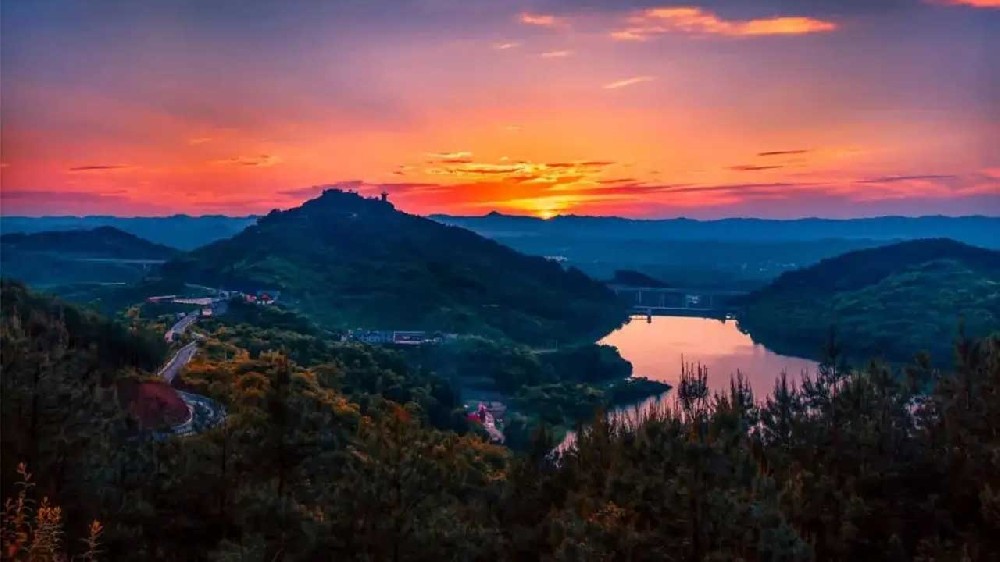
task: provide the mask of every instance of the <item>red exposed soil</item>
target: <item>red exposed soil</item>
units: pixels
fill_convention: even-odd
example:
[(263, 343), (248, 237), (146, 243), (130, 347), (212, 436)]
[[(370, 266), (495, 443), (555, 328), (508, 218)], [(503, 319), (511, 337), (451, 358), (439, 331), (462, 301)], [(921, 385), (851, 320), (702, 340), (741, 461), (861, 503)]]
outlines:
[(155, 381), (146, 381), (142, 382), (128, 380), (119, 382), (118, 389), (118, 395), (121, 406), (134, 417), (144, 429), (153, 429), (176, 425), (185, 422), (189, 416), (188, 408), (175, 390), (163, 382)]

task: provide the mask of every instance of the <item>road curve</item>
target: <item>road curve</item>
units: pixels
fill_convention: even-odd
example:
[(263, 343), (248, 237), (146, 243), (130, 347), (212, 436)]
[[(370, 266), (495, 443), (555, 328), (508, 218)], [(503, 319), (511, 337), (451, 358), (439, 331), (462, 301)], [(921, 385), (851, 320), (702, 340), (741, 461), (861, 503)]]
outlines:
[(197, 342), (195, 341), (186, 345), (176, 352), (175, 354), (157, 374), (171, 385), (179, 372), (188, 364), (197, 352)]
[(197, 321), (198, 317), (196, 313), (192, 312), (182, 318), (166, 331), (164, 338), (166, 342), (173, 342), (177, 335), (181, 335), (193, 324)]

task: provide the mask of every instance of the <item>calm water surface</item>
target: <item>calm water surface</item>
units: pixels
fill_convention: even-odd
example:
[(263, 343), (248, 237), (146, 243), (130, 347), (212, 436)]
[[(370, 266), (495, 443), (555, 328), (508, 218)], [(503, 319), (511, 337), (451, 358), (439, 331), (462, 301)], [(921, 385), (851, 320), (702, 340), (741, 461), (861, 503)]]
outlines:
[(739, 370), (748, 379), (755, 394), (761, 398), (773, 389), (775, 380), (784, 371), (788, 373), (790, 380), (798, 381), (803, 370), (814, 373), (818, 365), (814, 361), (777, 354), (754, 342), (749, 335), (740, 332), (735, 321), (692, 317), (659, 316), (650, 318), (637, 317), (599, 342), (617, 347), (621, 355), (633, 364), (633, 374), (668, 383), (676, 387), (680, 378), (682, 363), (699, 363), (708, 367), (708, 380), (711, 391), (727, 391), (731, 377)]
[[(776, 380), (784, 370), (787, 374), (790, 382), (798, 383), (804, 372), (815, 374), (818, 364), (811, 360), (777, 354), (754, 342), (749, 335), (740, 332), (735, 321), (693, 317), (658, 316), (653, 318), (635, 317), (626, 325), (605, 337), (599, 343), (615, 346), (623, 357), (633, 364), (633, 375), (669, 383), (676, 389), (684, 363), (704, 365), (708, 370), (708, 384), (711, 393), (728, 391), (731, 378), (738, 370), (750, 384), (756, 399), (761, 402), (773, 389)], [(609, 415), (633, 418), (661, 404), (672, 404), (672, 390), (662, 397), (652, 397), (639, 404), (619, 409)], [(569, 432), (557, 449), (561, 450), (575, 443), (575, 432)]]

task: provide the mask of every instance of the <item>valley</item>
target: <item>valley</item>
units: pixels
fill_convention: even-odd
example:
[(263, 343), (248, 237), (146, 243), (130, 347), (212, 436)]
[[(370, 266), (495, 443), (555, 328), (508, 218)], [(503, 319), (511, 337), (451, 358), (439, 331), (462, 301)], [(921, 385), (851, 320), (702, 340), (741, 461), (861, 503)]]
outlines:
[[(928, 408), (949, 408), (964, 379), (988, 389), (996, 375), (998, 252), (941, 239), (878, 244), (763, 277), (747, 284), (725, 275), (703, 286), (670, 282), (697, 276), (655, 277), (656, 270), (628, 260), (602, 282), (574, 268), (574, 259), (531, 258), (465, 230), (402, 214), (384, 201), (330, 190), (301, 208), (267, 216), (236, 236), (189, 252), (172, 251), (111, 283), (93, 283), (58, 265), (59, 284), (34, 276), (32, 285), (80, 302), (74, 306), (5, 279), (3, 328), (5, 453), (32, 460), (47, 491), (58, 492), (73, 511), (94, 507), (119, 525), (106, 539), (110, 551), (123, 554), (134, 547), (121, 525), (191, 534), (189, 521), (234, 523), (240, 504), (310, 525), (311, 519), (258, 501), (315, 502), (324, 513), (322, 548), (354, 550), (369, 543), (329, 543), (351, 535), (361, 504), (438, 536), (445, 528), (424, 518), (443, 509), (472, 526), (500, 516), (499, 529), (551, 523), (552, 509), (576, 514), (565, 493), (608, 499), (638, 514), (665, 490), (649, 481), (646, 496), (592, 483), (623, 478), (637, 486), (655, 466), (686, 472), (697, 457), (727, 468), (718, 492), (733, 501), (760, 480), (743, 480), (735, 466), (751, 462), (749, 450), (758, 450), (786, 483), (816, 471), (834, 478), (856, 478), (856, 465), (821, 437), (835, 417), (865, 424), (840, 436), (862, 452), (870, 431), (897, 431), (888, 438), (905, 441), (927, 475), (917, 485), (922, 493), (948, 472), (919, 426), (955, 422), (935, 417)], [(92, 238), (44, 234), (4, 240), (22, 262), (31, 251), (56, 259), (137, 264), (143, 244), (105, 229)], [(222, 547), (211, 537), (183, 544), (145, 532), (140, 548), (147, 555), (165, 548), (185, 559)], [(774, 497), (755, 499), (806, 529), (816, 521)], [(937, 369), (949, 351), (963, 358), (954, 374)], [(789, 450), (791, 440), (819, 448), (819, 458)], [(53, 396), (75, 396), (71, 410), (54, 410)], [(870, 453), (882, 463), (910, 462), (888, 454)], [(107, 239), (126, 241), (129, 249), (107, 250)], [(79, 427), (67, 446), (60, 443), (66, 427)], [(681, 484), (691, 493), (705, 494), (704, 483)], [(929, 517), (912, 506), (897, 518)], [(502, 521), (504, 510), (521, 510), (518, 521)], [(119, 475), (94, 484), (108, 466)], [(675, 505), (670, 517), (685, 517), (689, 510)], [(696, 509), (714, 510), (704, 495)], [(871, 517), (857, 516), (858, 524), (877, 525)], [(410, 506), (400, 512), (392, 493)], [(80, 476), (59, 471), (68, 462)], [(135, 479), (140, 474), (157, 474), (155, 481)], [(969, 501), (952, 491), (948, 501)]]

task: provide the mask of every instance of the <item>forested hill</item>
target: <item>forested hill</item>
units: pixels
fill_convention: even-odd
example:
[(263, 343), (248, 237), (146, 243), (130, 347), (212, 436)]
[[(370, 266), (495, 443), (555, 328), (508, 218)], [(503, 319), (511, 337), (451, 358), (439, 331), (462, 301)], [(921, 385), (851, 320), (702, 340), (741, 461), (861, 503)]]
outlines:
[(548, 344), (597, 336), (617, 326), (624, 318), (624, 309), (606, 288), (575, 269), (566, 270), (550, 260), (527, 256), (461, 228), (443, 225), (428, 219), (399, 212), (389, 203), (337, 190), (328, 190), (321, 196), (289, 211), (274, 211), (233, 238), (208, 245), (165, 265), (166, 278), (246, 290), (271, 289), (282, 291), (282, 298), (326, 327), (354, 327), (404, 329), (436, 329), (454, 332), (505, 336), (527, 343)]
[(154, 243), (116, 228), (108, 226), (103, 226), (87, 230), (55, 231), (40, 232), (28, 234), (24, 233), (13, 233), (0, 236), (4, 253), (13, 252), (39, 252), (69, 254), (97, 258), (122, 259), (168, 259), (177, 253), (176, 249)]
[(36, 286), (50, 287), (78, 283), (126, 283), (140, 280), (155, 261), (165, 261), (179, 252), (175, 249), (154, 243), (112, 227), (100, 227), (88, 230), (39, 232), (30, 234), (18, 233), (5, 234), (0, 239), (0, 270), (5, 277), (18, 279)]
[(156, 243), (184, 250), (189, 250), (222, 239), (230, 237), (241, 231), (256, 220), (255, 216), (237, 217), (214, 215), (197, 216), (179, 215), (159, 217), (76, 216), (48, 216), (38, 217), (4, 216), (0, 224), (1, 234), (89, 230), (101, 227), (110, 226)]
[(1000, 330), (1000, 252), (974, 247), (944, 238), (912, 241), (848, 253), (807, 268), (786, 273), (764, 288), (746, 297), (740, 321), (742, 327), (768, 346), (792, 352), (816, 355), (833, 327), (847, 354), (858, 358), (880, 355), (891, 360), (905, 361), (921, 350), (929, 351), (936, 363), (947, 364), (951, 359), (951, 349), (961, 324), (970, 336), (984, 336)]

